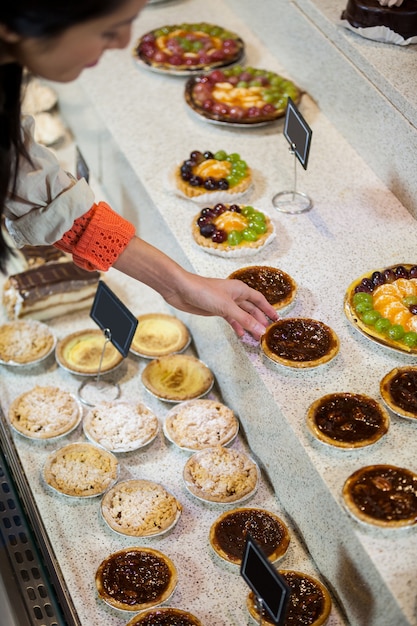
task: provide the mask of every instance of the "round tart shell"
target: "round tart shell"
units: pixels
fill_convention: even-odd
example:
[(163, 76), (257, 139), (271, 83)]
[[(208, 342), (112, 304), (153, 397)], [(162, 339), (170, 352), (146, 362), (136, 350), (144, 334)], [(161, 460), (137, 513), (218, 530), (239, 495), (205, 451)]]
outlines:
[[(302, 586), (302, 581), (305, 580), (315, 588), (313, 601), (316, 601), (318, 593), (321, 596), (323, 605), (319, 615), (312, 621), (304, 621), (311, 626), (324, 626), (329, 618), (332, 606), (332, 602), (330, 594), (326, 587), (317, 579), (307, 574), (293, 570), (283, 570), (279, 569), (278, 573), (285, 578), (291, 588), (290, 580), (298, 580)], [(246, 604), (250, 614), (255, 621), (259, 624), (259, 614), (256, 609), (254, 592), (250, 592), (247, 597)], [(291, 614), (292, 602), (291, 593), (287, 611), (287, 619)], [(268, 624), (274, 624), (265, 614), (262, 621)], [(299, 604), (308, 604), (310, 607), (310, 603), (301, 599)], [(297, 596), (295, 593), (294, 603), (297, 607)], [(292, 619), (290, 623), (298, 623), (296, 620)], [(288, 624), (286, 619), (285, 624)]]
[(406, 408), (398, 403), (393, 396), (391, 385), (400, 378), (403, 378), (404, 382), (408, 386), (406, 393), (413, 399), (417, 397), (417, 366), (413, 367), (406, 367), (395, 368), (385, 375), (380, 384), (380, 392), (383, 400), (387, 407), (396, 414), (401, 417), (412, 419), (417, 419), (417, 402), (416, 405), (416, 409), (411, 410), (409, 406)]
[[(78, 331), (69, 335), (58, 342), (56, 348), (56, 358), (59, 364), (64, 368), (74, 373), (88, 375), (93, 375), (97, 374), (101, 355), (106, 340), (102, 331), (98, 329), (85, 330)], [(104, 357), (101, 366), (101, 373), (109, 372), (119, 365), (122, 361), (123, 357), (109, 341), (105, 347)], [(81, 350), (79, 354), (76, 353)]]
[(16, 366), (32, 365), (37, 363), (49, 356), (55, 347), (56, 341), (55, 337), (46, 324), (36, 320), (18, 320), (0, 326), (0, 363)]
[(203, 626), (200, 620), (189, 612), (174, 608), (168, 607), (161, 607), (159, 608), (146, 610), (130, 620), (126, 626), (152, 626), (156, 623), (165, 626), (172, 626), (174, 623), (182, 626)]
[[(138, 479), (119, 482), (106, 492), (101, 503), (101, 511), (104, 519), (111, 529), (123, 535), (142, 537), (146, 537), (160, 535), (173, 528), (178, 521), (181, 513), (182, 507), (175, 497), (161, 485), (148, 480), (142, 480)], [(147, 510), (137, 509), (136, 525), (124, 525), (123, 512), (119, 511), (118, 503), (122, 501), (124, 495), (128, 496), (130, 501), (134, 501), (133, 507), (137, 505), (142, 493), (145, 495), (145, 504)], [(115, 512), (113, 512), (113, 502), (117, 502)], [(146, 500), (146, 494), (150, 494), (151, 500)]]
[[(309, 408), (307, 414), (307, 425), (314, 436), (321, 441), (329, 445), (344, 449), (354, 449), (372, 445), (388, 432), (390, 421), (387, 411), (375, 400), (362, 394), (342, 393), (334, 393), (318, 398)], [(373, 416), (377, 415), (378, 426), (373, 433), (367, 436), (341, 439), (344, 429), (347, 435), (358, 428), (365, 419), (360, 418), (367, 417), (367, 413)], [(339, 433), (334, 437), (321, 426), (321, 418), (329, 420), (323, 411), (327, 407), (333, 419), (329, 427), (335, 426), (334, 432)], [(341, 421), (340, 418), (342, 409), (350, 414)]]
[[(233, 564), (240, 565), (242, 561), (244, 548), (242, 544), (242, 556), (240, 557), (227, 551), (218, 540), (217, 534), (222, 526), (227, 526), (229, 519), (232, 524), (235, 517), (241, 515), (244, 521), (240, 523), (238, 529), (232, 528), (228, 534), (228, 540), (236, 545), (236, 542), (244, 542), (247, 533), (250, 533), (254, 540), (263, 547), (257, 531), (263, 532), (262, 523), (261, 527), (257, 526), (257, 521), (253, 516), (257, 516), (264, 520), (266, 525), (268, 524), (274, 527), (279, 526), (279, 531), (275, 538), (276, 540), (275, 545), (272, 550), (268, 555), (268, 559), (273, 563), (279, 560), (286, 554), (290, 541), (290, 536), (288, 528), (278, 516), (266, 510), (255, 508), (242, 508), (244, 507), (225, 512), (219, 516), (210, 529), (209, 536), (210, 544), (216, 553), (223, 559)], [(239, 534), (234, 533), (236, 529)]]
[(200, 397), (206, 394), (212, 388), (214, 381), (214, 377), (210, 369), (201, 361), (190, 355), (175, 354), (161, 357), (150, 362), (145, 368), (142, 373), (142, 381), (147, 390), (160, 399), (173, 402), (179, 402)]
[(203, 187), (193, 186), (186, 181), (182, 179), (181, 172), (181, 166), (179, 166), (175, 169), (174, 176), (174, 182), (177, 190), (185, 197), (202, 202), (210, 203), (213, 198), (215, 202), (226, 201), (232, 201), (236, 198), (240, 197), (248, 191), (251, 186), (253, 181), (252, 171), (248, 166), (246, 176), (243, 178), (235, 185), (226, 190), (214, 189), (216, 190), (208, 190)]
[[(317, 367), (326, 363), (333, 359), (339, 351), (339, 340), (335, 332), (328, 326), (321, 321), (304, 318), (284, 318), (275, 322), (268, 327), (261, 339), (261, 347), (265, 355), (273, 361), (281, 365), (293, 368), (304, 369)], [(280, 345), (287, 345), (290, 340), (294, 345), (295, 352), (302, 355), (303, 358), (293, 359), (288, 356), (278, 354), (272, 345), (276, 335), (280, 336), (284, 333), (285, 338), (280, 340)], [(306, 358), (303, 354), (303, 346), (310, 341), (312, 348)], [(323, 342), (323, 338), (327, 338), (327, 348), (324, 354), (321, 347)], [(316, 349), (318, 349), (317, 357), (313, 356)], [(321, 337), (316, 336), (318, 331)], [(307, 333), (306, 339), (302, 336)], [(292, 333), (289, 337), (287, 333)]]
[(288, 274), (277, 268), (266, 266), (255, 266), (242, 267), (229, 275), (228, 279), (235, 279), (243, 281), (247, 285), (263, 294), (267, 300), (276, 310), (280, 310), (289, 306), (295, 299), (297, 288), (295, 281)]
[(147, 358), (156, 358), (170, 354), (181, 352), (187, 348), (191, 340), (188, 329), (182, 321), (171, 315), (160, 313), (149, 313), (138, 316), (138, 326), (133, 338), (130, 349), (135, 354)]
[[(345, 482), (342, 492), (345, 505), (350, 514), (358, 520), (364, 523), (385, 528), (397, 528), (413, 526), (417, 521), (417, 475), (410, 470), (390, 465), (372, 465), (357, 469)], [(393, 492), (386, 499), (390, 503), (396, 504), (399, 497), (403, 494), (410, 496), (409, 503), (410, 514), (405, 517), (398, 517), (394, 519), (376, 517), (365, 511), (363, 502), (370, 503), (377, 501), (376, 506), (379, 511), (382, 505), (378, 501), (378, 496), (389, 491)], [(394, 485), (391, 491), (390, 474), (394, 477), (398, 476), (401, 484)], [(354, 492), (355, 488), (359, 496), (357, 497)]]
[[(141, 611), (153, 607), (166, 601), (173, 593), (177, 584), (177, 571), (172, 561), (160, 551), (154, 549), (143, 547), (133, 547), (121, 550), (112, 554), (103, 561), (98, 568), (95, 577), (96, 587), (100, 598), (114, 608), (127, 611)], [(153, 559), (155, 563), (160, 563), (162, 567), (169, 571), (169, 579), (167, 585), (158, 596), (143, 602), (134, 604), (128, 604), (110, 595), (106, 589), (106, 584), (105, 573), (108, 566), (113, 562), (121, 561), (129, 558), (129, 555)], [(123, 573), (120, 566), (117, 573), (117, 583), (120, 588), (123, 580)], [(132, 581), (128, 578), (131, 573), (132, 566), (128, 566), (127, 577), (130, 587)]]
[(408, 353), (413, 355), (417, 354), (417, 346), (411, 347), (398, 341), (392, 340), (386, 335), (377, 331), (373, 326), (366, 325), (359, 317), (353, 304), (353, 298), (356, 288), (364, 278), (370, 278), (375, 271), (383, 271), (386, 269), (395, 269), (400, 265), (408, 270), (415, 266), (415, 264), (399, 264), (392, 266), (388, 266), (382, 269), (377, 270), (373, 270), (364, 274), (359, 278), (351, 283), (346, 292), (344, 302), (344, 311), (347, 318), (361, 333), (380, 344), (404, 353)]

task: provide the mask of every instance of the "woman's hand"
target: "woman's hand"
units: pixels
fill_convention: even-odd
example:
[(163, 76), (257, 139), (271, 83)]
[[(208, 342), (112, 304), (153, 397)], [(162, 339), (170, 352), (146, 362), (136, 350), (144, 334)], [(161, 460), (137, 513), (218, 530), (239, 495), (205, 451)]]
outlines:
[(267, 301), (263, 295), (239, 280), (207, 278), (188, 272), (159, 250), (135, 236), (114, 264), (115, 268), (158, 291), (168, 303), (180, 310), (206, 316), (216, 315), (224, 318), (232, 327), (238, 336), (242, 336), (245, 330), (249, 333), (258, 340), (271, 320), (275, 321), (278, 317), (276, 311)]

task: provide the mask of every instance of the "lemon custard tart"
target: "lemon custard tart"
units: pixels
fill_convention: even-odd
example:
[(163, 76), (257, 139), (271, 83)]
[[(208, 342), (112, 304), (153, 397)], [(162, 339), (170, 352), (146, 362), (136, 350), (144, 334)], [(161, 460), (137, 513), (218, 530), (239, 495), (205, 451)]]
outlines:
[(298, 104), (301, 95), (300, 90), (293, 82), (271, 71), (257, 68), (236, 66), (224, 69), (215, 69), (204, 75), (188, 78), (185, 89), (185, 100), (192, 110), (204, 118), (210, 121), (242, 126), (249, 126), (271, 122), (285, 115), (288, 97)]
[(256, 251), (262, 248), (274, 238), (275, 232), (272, 222), (268, 216), (249, 205), (228, 204), (218, 203), (214, 207), (204, 207), (194, 218), (192, 225), (192, 234), (196, 243), (206, 251), (213, 254), (234, 255), (234, 253), (243, 254)]
[(195, 150), (190, 153), (189, 157), (178, 166), (175, 171), (175, 183), (178, 190), (186, 197), (196, 199), (200, 197), (209, 200), (210, 194), (218, 196), (219, 192), (226, 198), (240, 195), (247, 191), (252, 182), (252, 173), (246, 161), (242, 159), (238, 153), (228, 153), (222, 149), (214, 153), (208, 150), (203, 152)]
[(181, 402), (199, 397), (205, 395), (212, 388), (214, 381), (214, 377), (210, 369), (203, 363), (193, 356), (181, 354), (172, 354), (155, 359), (146, 366), (142, 373), (142, 381), (147, 390), (159, 399), (174, 402)]
[(346, 291), (344, 307), (346, 315), (353, 325), (364, 334), (377, 342), (405, 353), (417, 354), (417, 265), (401, 264), (380, 269), (369, 272), (353, 282)]
[(411, 419), (417, 419), (417, 367), (407, 366), (395, 368), (386, 374), (380, 382), (380, 392), (383, 400), (389, 409), (399, 416)]
[(256, 541), (270, 561), (274, 562), (283, 557), (287, 551), (290, 541), (290, 535), (287, 527), (278, 516), (268, 511), (257, 508), (238, 508), (221, 514), (210, 528), (209, 538), (211, 546), (220, 557), (234, 564), (241, 565), (248, 533)]
[(385, 528), (396, 528), (415, 525), (417, 521), (417, 474), (405, 468), (384, 464), (363, 467), (354, 472), (345, 482), (342, 492), (345, 505), (350, 513), (357, 519), (363, 522)]
[(286, 308), (294, 301), (296, 295), (297, 287), (295, 282), (289, 274), (277, 268), (266, 266), (251, 266), (240, 268), (229, 275), (229, 279), (234, 279), (241, 280), (250, 287), (262, 293), (270, 304), (276, 309), (279, 310)]
[(339, 340), (335, 332), (323, 322), (307, 318), (282, 318), (268, 327), (261, 339), (261, 347), (265, 355), (273, 361), (282, 365), (295, 368), (303, 368), (316, 367), (326, 363), (335, 357), (339, 350)]
[(163, 553), (155, 549), (143, 547), (130, 547), (109, 555), (99, 566), (96, 573), (95, 580), (99, 597), (112, 607), (126, 611), (139, 611), (153, 607), (166, 601), (172, 594), (177, 584), (177, 571), (172, 561)]
[(139, 39), (134, 51), (134, 55), (150, 68), (162, 71), (187, 73), (205, 70), (216, 67), (226, 66), (236, 62), (241, 59), (244, 53), (244, 43), (238, 35), (220, 26), (204, 22), (199, 23), (186, 23), (161, 26), (146, 33)]
[(130, 349), (132, 353), (147, 358), (155, 358), (169, 354), (180, 352), (187, 348), (191, 340), (190, 334), (187, 328), (183, 322), (177, 318), (171, 315), (162, 313), (147, 313), (137, 317), (138, 321), (138, 325), (133, 338)]
[(358, 448), (373, 444), (388, 432), (390, 420), (387, 411), (376, 400), (362, 394), (346, 393), (341, 392), (326, 395), (313, 402), (307, 413), (307, 425), (314, 436), (322, 442), (341, 448), (349, 449)]
[(102, 331), (98, 329), (85, 330), (77, 331), (58, 341), (56, 348), (56, 357), (59, 364), (64, 368), (78, 374), (92, 375), (97, 374), (104, 346), (105, 348), (100, 371), (105, 372), (112, 370), (122, 362), (123, 357), (115, 347), (108, 341), (105, 346), (106, 340)]

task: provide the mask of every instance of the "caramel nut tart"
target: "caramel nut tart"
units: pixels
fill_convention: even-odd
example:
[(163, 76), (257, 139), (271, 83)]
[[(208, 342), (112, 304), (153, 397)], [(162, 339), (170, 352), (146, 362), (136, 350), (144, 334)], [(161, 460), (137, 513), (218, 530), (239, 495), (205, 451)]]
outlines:
[(162, 26), (146, 33), (139, 40), (134, 51), (134, 56), (144, 63), (149, 68), (163, 72), (169, 72), (186, 75), (192, 72), (206, 70), (217, 67), (227, 66), (240, 60), (244, 53), (244, 43), (238, 35), (220, 26), (204, 22), (189, 24), (185, 23)]
[(358, 520), (365, 523), (385, 528), (397, 528), (416, 525), (417, 519), (417, 475), (410, 470), (390, 465), (372, 465), (358, 469), (346, 480), (342, 492), (345, 504), (349, 512)]
[(40, 440), (47, 440), (68, 434), (79, 424), (82, 417), (82, 410), (79, 403), (73, 395), (68, 392), (57, 387), (49, 386), (35, 386), (34, 388), (15, 398), (9, 409), (8, 415), (10, 423), (15, 430), (27, 437)]
[[(106, 340), (101, 330), (97, 329), (88, 329), (75, 332), (58, 341), (56, 348), (56, 358), (60, 366), (76, 374), (91, 375), (97, 374), (104, 345)], [(100, 371), (103, 373), (111, 371), (122, 362), (123, 357), (111, 343), (107, 341), (105, 349)]]
[(388, 432), (390, 420), (387, 411), (375, 400), (362, 394), (344, 393), (333, 393), (322, 397), (312, 403), (307, 412), (307, 424), (310, 430), (315, 437), (326, 444), (345, 449), (352, 449), (359, 448), (373, 444)]
[(188, 78), (185, 89), (185, 98), (186, 102), (194, 112), (208, 121), (236, 125), (242, 127), (249, 127), (272, 122), (285, 115), (288, 97), (298, 104), (301, 96), (300, 90), (293, 82), (273, 72), (263, 69), (236, 65), (230, 68), (213, 70), (204, 75)]
[(220, 557), (234, 564), (240, 565), (244, 554), (246, 540), (248, 532), (271, 562), (275, 562), (284, 556), (290, 543), (290, 535), (287, 527), (278, 516), (268, 511), (257, 508), (238, 508), (224, 513), (217, 518), (210, 528), (209, 538), (211, 546)]
[(91, 443), (79, 442), (81, 443), (72, 443), (62, 447), (49, 456), (44, 466), (43, 473), (45, 482), (53, 489), (67, 496), (80, 497), (89, 497), (101, 495), (117, 481), (119, 466), (116, 457), (111, 453)]
[(180, 191), (183, 196), (205, 202), (235, 199), (244, 194), (252, 184), (252, 171), (238, 153), (227, 153), (222, 149), (214, 153), (208, 150), (203, 152), (194, 149), (189, 156), (175, 171), (174, 175), (176, 188)]
[(150, 609), (140, 613), (131, 620), (130, 620), (126, 626), (203, 626), (201, 621), (197, 617), (186, 611), (180, 609), (168, 607), (162, 607), (160, 608)]
[(143, 547), (131, 547), (116, 552), (107, 557), (98, 567), (95, 578), (97, 590), (100, 598), (114, 608), (127, 611), (140, 611), (153, 607), (166, 601), (172, 594), (177, 584), (177, 571), (172, 561), (163, 553), (154, 549)]
[(204, 363), (192, 356), (180, 354), (174, 354), (161, 357), (150, 362), (145, 368), (142, 373), (142, 381), (147, 390), (159, 399), (171, 402), (179, 402), (200, 397), (206, 394), (212, 388), (214, 381), (214, 377), (211, 371)]
[(247, 454), (234, 449), (217, 446), (217, 447), (200, 451), (192, 455), (185, 464), (183, 474), (185, 485), (189, 492), (197, 498), (207, 501), (221, 503), (234, 503), (248, 498), (254, 494), (258, 486), (259, 472), (257, 465)]
[(171, 315), (160, 313), (150, 313), (137, 316), (138, 325), (133, 338), (130, 349), (134, 354), (147, 358), (156, 358), (170, 354), (181, 352), (187, 348), (190, 342), (191, 338), (188, 330), (181, 320)]
[(264, 353), (270, 360), (285, 366), (295, 368), (312, 368), (325, 364), (335, 357), (339, 350), (339, 340), (335, 332), (323, 322), (306, 318), (284, 318), (275, 322), (268, 327), (261, 339), (261, 346)]
[(272, 241), (275, 236), (275, 230), (271, 219), (263, 213), (248, 205), (242, 205), (218, 203), (212, 207), (205, 207), (194, 217), (192, 225), (192, 234), (195, 242), (207, 252), (220, 256), (229, 257), (253, 254)]
[(118, 483), (108, 490), (102, 500), (101, 509), (104, 520), (115, 531), (124, 535), (143, 537), (159, 535), (171, 529), (178, 522), (182, 507), (175, 497), (160, 484), (147, 480), (128, 480)]
[(350, 284), (345, 296), (344, 309), (349, 321), (365, 336), (385, 346), (404, 353), (417, 354), (417, 265), (403, 264), (383, 268), (369, 272)]
[(405, 366), (403, 367), (395, 368), (385, 375), (380, 384), (380, 391), (383, 401), (390, 410), (401, 417), (412, 419), (417, 419), (417, 367)]
[(167, 438), (182, 449), (194, 451), (213, 447), (217, 445), (227, 445), (236, 437), (239, 427), (239, 422), (233, 411), (223, 404), (215, 400), (203, 399), (197, 399), (181, 403), (173, 408), (167, 413), (164, 423), (164, 432)]
[(277, 310), (281, 310), (288, 307), (295, 299), (297, 287), (295, 281), (286, 273), (278, 268), (266, 266), (255, 266), (241, 267), (229, 275), (229, 279), (234, 279), (241, 280), (250, 287), (262, 293), (270, 304)]
[(152, 411), (143, 404), (138, 402), (112, 401), (114, 402), (101, 402), (88, 411), (83, 421), (84, 433), (88, 439), (115, 453), (134, 450), (146, 445), (153, 441), (159, 430), (159, 421)]
[(32, 365), (44, 359), (53, 351), (56, 342), (53, 334), (46, 324), (33, 320), (24, 320), (7, 323), (0, 327), (0, 362), (9, 365)]
[[(324, 626), (327, 622), (331, 611), (332, 603), (330, 594), (326, 587), (318, 580), (309, 574), (293, 570), (278, 570), (280, 575), (283, 576), (286, 582), (291, 589), (284, 626), (289, 626), (293, 624), (305, 624), (311, 626)], [(254, 593), (251, 591), (247, 597), (247, 607), (252, 618), (259, 623), (260, 618)], [(265, 614), (262, 621), (268, 624), (274, 624)]]

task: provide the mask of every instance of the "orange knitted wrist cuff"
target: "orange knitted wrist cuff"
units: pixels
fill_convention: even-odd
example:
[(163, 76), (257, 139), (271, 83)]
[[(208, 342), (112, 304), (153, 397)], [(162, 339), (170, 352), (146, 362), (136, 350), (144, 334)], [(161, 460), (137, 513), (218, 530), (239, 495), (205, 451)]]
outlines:
[(134, 226), (114, 211), (104, 201), (92, 206), (86, 214), (75, 220), (71, 229), (67, 231), (59, 241), (54, 244), (59, 249), (72, 254), (74, 262), (85, 269), (92, 270), (107, 271), (114, 263), (135, 234)]

